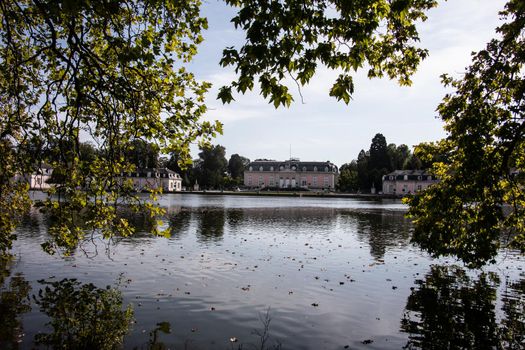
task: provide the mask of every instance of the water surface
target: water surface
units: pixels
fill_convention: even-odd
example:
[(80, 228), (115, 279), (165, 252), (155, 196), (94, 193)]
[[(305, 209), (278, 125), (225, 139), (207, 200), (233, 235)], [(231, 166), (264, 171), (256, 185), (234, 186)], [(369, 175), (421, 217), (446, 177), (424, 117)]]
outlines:
[[(264, 348), (301, 349), (385, 349), (443, 347), (489, 348), (496, 344), (517, 348), (524, 344), (524, 258), (510, 251), (500, 255), (497, 263), (480, 270), (469, 271), (453, 259), (433, 259), (410, 244), (411, 223), (404, 217), (407, 208), (397, 200), (373, 201), (350, 199), (266, 197), (172, 194), (163, 196), (160, 204), (168, 208), (166, 222), (173, 230), (172, 238), (152, 237), (141, 229), (143, 222), (139, 217), (134, 222), (140, 230), (135, 237), (117, 240), (108, 246), (97, 240), (83, 244), (73, 257), (49, 256), (39, 247), (47, 238), (47, 220), (37, 212), (28, 217), (20, 229), (13, 249), (18, 257), (10, 274), (26, 281), (33, 296), (44, 287), (38, 280), (56, 281), (65, 278), (75, 278), (102, 288), (119, 282), (125, 304), (133, 304), (135, 323), (124, 341), (124, 347), (129, 348), (216, 349), (260, 348), (261, 339), (266, 339)], [(32, 299), (29, 312), (19, 312), (23, 334), (20, 338), (22, 348), (33, 348), (36, 334), (50, 331), (49, 319)]]

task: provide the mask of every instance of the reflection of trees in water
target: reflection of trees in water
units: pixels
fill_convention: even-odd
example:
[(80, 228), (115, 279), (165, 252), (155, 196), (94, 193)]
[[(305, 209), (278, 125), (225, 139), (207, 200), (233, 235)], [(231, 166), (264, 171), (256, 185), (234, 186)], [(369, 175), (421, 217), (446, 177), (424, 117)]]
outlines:
[(501, 326), (499, 330), (500, 342), (505, 347), (511, 349), (521, 349), (525, 348), (525, 275), (522, 275), (523, 278), (519, 281), (515, 282), (511, 282), (507, 281), (505, 290), (501, 298), (503, 304), (502, 309), (504, 312), (506, 317), (500, 322)]
[(355, 220), (358, 240), (369, 243), (370, 249), (370, 253), (373, 258), (378, 259), (382, 258), (386, 252), (388, 247), (405, 246), (409, 243), (410, 233), (410, 221), (404, 217), (404, 212), (388, 211), (382, 211), (380, 212), (344, 212), (341, 216)]
[(200, 210), (194, 213), (198, 221), (197, 236), (198, 240), (205, 242), (211, 241), (216, 242), (222, 240), (224, 234), (225, 216), (225, 212), (223, 208), (201, 208)]
[(20, 319), (20, 314), (31, 311), (29, 296), (29, 292), (31, 288), (29, 284), (22, 275), (17, 274), (9, 278), (10, 272), (9, 265), (11, 259), (0, 256), (0, 349), (18, 349), (19, 343), (23, 336), (23, 331)]
[(42, 345), (54, 348), (71, 349), (113, 349), (122, 343), (123, 337), (128, 331), (132, 318), (133, 312), (131, 306), (122, 311), (122, 294), (118, 289), (109, 287), (103, 288), (98, 288), (92, 284), (83, 284), (75, 279), (65, 279), (53, 282), (38, 281), (46, 286), (44, 290), (40, 290), (37, 296), (33, 296), (36, 304), (40, 307), (40, 311), (48, 315), (50, 319), (48, 324), (53, 330), (49, 333), (40, 333), (35, 336), (35, 344)]
[(497, 296), (497, 289), (500, 283), (498, 276), (494, 273), (482, 273), (477, 277), (469, 277), (464, 269), (454, 266), (438, 266), (434, 265), (424, 280), (416, 280), (417, 286), (408, 298), (404, 317), (401, 322), (401, 331), (410, 333), (408, 342), (405, 348), (444, 349), (464, 348), (473, 349), (500, 348), (521, 349), (525, 340), (524, 329), (525, 320), (523, 302), (524, 298), (523, 281), (508, 286), (507, 295), (502, 297), (504, 319), (498, 324), (495, 307)]
[(172, 237), (176, 238), (181, 237), (182, 233), (186, 233), (191, 221), (191, 211), (187, 209), (182, 209), (175, 213), (171, 213), (168, 217), (168, 222), (171, 232)]
[(229, 209), (226, 211), (228, 227), (232, 230), (234, 230), (239, 227), (243, 225), (245, 219), (244, 216), (244, 210), (242, 209)]

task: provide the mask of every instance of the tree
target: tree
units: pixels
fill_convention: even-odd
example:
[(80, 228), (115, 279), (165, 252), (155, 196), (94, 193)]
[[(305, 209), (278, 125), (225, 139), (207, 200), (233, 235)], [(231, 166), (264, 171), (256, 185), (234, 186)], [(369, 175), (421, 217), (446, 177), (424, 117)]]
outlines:
[(159, 163), (159, 147), (153, 143), (148, 142), (141, 139), (136, 139), (131, 142), (130, 147), (126, 148), (124, 152), (124, 156), (127, 161), (132, 164), (137, 168), (154, 168), (158, 167)]
[(343, 192), (355, 192), (359, 190), (359, 184), (358, 167), (357, 163), (354, 159), (351, 163), (347, 163), (342, 165), (339, 170), (339, 174), (338, 181), (336, 185), (337, 190)]
[(375, 188), (376, 192), (382, 191), (382, 176), (386, 174), (391, 168), (390, 161), (386, 139), (382, 134), (378, 133), (374, 137), (370, 146), (369, 155), (368, 165), (369, 179), (370, 184)]
[(404, 144), (397, 146), (392, 143), (387, 146), (387, 150), (388, 156), (390, 160), (390, 165), (389, 170), (409, 169), (407, 167), (407, 163), (411, 156), (411, 152), (408, 146)]
[[(200, 2), (191, 0), (173, 1), (106, 0), (99, 2), (60, 0), (8, 0), (0, 2), (0, 210), (0, 253), (9, 249), (14, 227), (30, 204), (26, 187), (9, 181), (16, 174), (33, 172), (36, 163), (49, 162), (57, 172), (65, 175), (64, 183), (50, 191), (67, 200), (46, 201), (45, 209), (58, 218), (49, 232), (54, 239), (44, 246), (49, 252), (64, 247), (66, 255), (88, 234), (100, 233), (107, 238), (115, 234), (129, 235), (134, 231), (125, 219), (117, 215), (117, 207), (122, 204), (144, 213), (158, 214), (162, 211), (134, 195), (128, 183), (119, 180), (121, 175), (137, 168), (123, 157), (133, 148), (133, 140), (155, 141), (164, 153), (176, 151), (183, 155), (189, 155), (189, 145), (194, 141), (205, 142), (221, 130), (221, 125), (200, 120), (205, 111), (204, 96), (211, 84), (198, 81), (184, 66), (195, 55), (197, 46), (202, 41), (201, 30), (207, 27), (207, 21), (199, 15)], [(82, 160), (80, 141), (81, 134), (100, 146), (95, 159)]]
[(201, 162), (198, 163), (199, 175), (198, 177), (201, 188), (221, 188), (223, 184), (223, 179), (226, 172), (228, 163), (225, 157), (225, 148), (219, 144), (214, 146), (208, 146), (202, 147), (199, 156)]
[(358, 155), (357, 162), (357, 169), (358, 181), (359, 189), (366, 192), (370, 190), (371, 185), (369, 177), (368, 166), (369, 158), (369, 154), (362, 149)]
[(432, 169), (441, 181), (422, 193), (408, 200), (411, 216), (416, 224), (413, 240), (435, 256), (456, 255), (471, 266), (476, 267), (493, 260), (500, 246), (518, 248), (525, 253), (525, 54), (525, 5), (524, 1), (510, 0), (501, 15), (507, 22), (498, 28), (500, 38), (491, 40), (485, 49), (474, 54), (472, 63), (462, 78), (458, 80), (443, 75), (443, 84), (453, 87), (454, 91), (446, 96), (437, 109), (444, 124), (449, 137), (434, 145), (438, 154), (447, 155), (448, 162), (435, 162)]
[(233, 154), (228, 162), (228, 171), (232, 179), (236, 179), (238, 183), (242, 183), (242, 180), (244, 175), (244, 171), (247, 167), (250, 162), (248, 158), (241, 156), (237, 154)]

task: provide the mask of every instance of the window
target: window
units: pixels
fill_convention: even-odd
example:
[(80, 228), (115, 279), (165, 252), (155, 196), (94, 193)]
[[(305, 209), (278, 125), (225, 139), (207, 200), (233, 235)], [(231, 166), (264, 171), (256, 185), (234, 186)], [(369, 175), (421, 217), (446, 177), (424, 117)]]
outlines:
[(305, 173), (306, 169), (306, 166), (303, 166), (302, 168), (302, 172), (303, 170)]
[(306, 177), (301, 177), (301, 186), (306, 186), (307, 184)]
[(275, 183), (274, 178), (275, 177), (271, 176), (269, 178), (269, 186), (271, 187), (275, 186)]
[(420, 182), (422, 180), (422, 176), (418, 176), (417, 180), (418, 179)]
[(297, 168), (294, 164), (291, 169), (295, 171)]
[(249, 168), (249, 171), (253, 171), (253, 167), (251, 165)]
[(259, 168), (259, 172), (260, 170), (262, 173), (263, 169), (263, 166), (260, 166)]
[(404, 175), (404, 180), (407, 181), (408, 179), (408, 175)]
[(251, 176), (247, 176), (247, 185), (250, 186), (252, 185), (252, 180)]
[(314, 176), (313, 179), (313, 186), (316, 187), (317, 185), (317, 176)]
[(389, 180), (393, 181), (394, 180), (394, 176), (389, 176)]
[(427, 180), (429, 181), (432, 180), (432, 176), (427, 176)]
[(326, 173), (327, 171), (328, 173), (329, 169), (326, 165), (325, 170)]
[(265, 185), (264, 184), (262, 176), (259, 176), (258, 183), (259, 186)]
[(318, 168), (317, 170), (317, 166), (314, 166), (314, 172), (317, 172)]
[(422, 187), (421, 185), (417, 185), (417, 191), (419, 191), (423, 188)]
[(281, 171), (284, 170), (284, 166), (282, 164), (279, 168)]
[(326, 176), (324, 178), (324, 187), (329, 187), (329, 178), (330, 177)]
[(270, 168), (270, 171), (274, 171), (274, 167), (272, 165)]

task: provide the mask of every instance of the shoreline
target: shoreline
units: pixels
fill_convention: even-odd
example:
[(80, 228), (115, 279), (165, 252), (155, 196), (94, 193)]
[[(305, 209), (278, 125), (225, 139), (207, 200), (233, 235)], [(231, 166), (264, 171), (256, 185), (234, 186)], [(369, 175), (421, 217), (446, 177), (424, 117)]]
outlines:
[(383, 194), (363, 194), (341, 193), (328, 192), (286, 191), (281, 192), (263, 191), (183, 191), (179, 192), (168, 192), (175, 194), (184, 194), (193, 195), (197, 194), (202, 195), (220, 195), (241, 196), (245, 195), (250, 196), (285, 197), (298, 197), (321, 198), (340, 198), (363, 199), (370, 199), (374, 200), (387, 199), (401, 199), (402, 196)]

